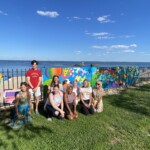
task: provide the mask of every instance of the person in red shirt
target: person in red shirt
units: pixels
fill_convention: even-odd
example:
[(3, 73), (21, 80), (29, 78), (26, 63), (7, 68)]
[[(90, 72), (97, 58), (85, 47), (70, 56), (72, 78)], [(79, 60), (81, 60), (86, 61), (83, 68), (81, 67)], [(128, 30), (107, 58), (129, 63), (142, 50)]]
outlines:
[(29, 86), (29, 92), (33, 95), (34, 93), (35, 97), (35, 100), (36, 104), (35, 113), (38, 114), (39, 114), (38, 109), (39, 100), (39, 96), (41, 96), (40, 86), (41, 84), (42, 79), (42, 75), (41, 71), (37, 69), (38, 65), (38, 61), (34, 60), (32, 62), (31, 60), (32, 69), (29, 69), (26, 74), (27, 81)]

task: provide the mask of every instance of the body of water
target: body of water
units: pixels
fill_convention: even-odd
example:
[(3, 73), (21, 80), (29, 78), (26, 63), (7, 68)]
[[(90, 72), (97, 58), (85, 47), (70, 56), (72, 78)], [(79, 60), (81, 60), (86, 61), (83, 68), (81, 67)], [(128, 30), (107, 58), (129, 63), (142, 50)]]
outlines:
[[(89, 61), (80, 62), (72, 61), (39, 61), (39, 65), (38, 68), (40, 69), (44, 67), (73, 67), (84, 64), (84, 66), (88, 66), (88, 67), (92, 65), (95, 65), (99, 67), (107, 67), (124, 66), (133, 66), (146, 67), (150, 67), (150, 62), (102, 62), (94, 61), (96, 62), (92, 61), (93, 62)], [(0, 70), (4, 70), (11, 69), (15, 70), (18, 69), (27, 69), (31, 68), (31, 61), (25, 61), (9, 60), (0, 60)]]

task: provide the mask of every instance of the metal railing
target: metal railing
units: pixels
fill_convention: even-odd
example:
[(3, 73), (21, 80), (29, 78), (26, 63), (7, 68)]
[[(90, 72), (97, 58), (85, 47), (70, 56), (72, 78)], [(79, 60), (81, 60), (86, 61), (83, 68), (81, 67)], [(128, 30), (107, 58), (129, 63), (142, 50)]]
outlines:
[(3, 84), (3, 90), (8, 89), (13, 89), (18, 88), (20, 87), (20, 83), (26, 80), (25, 77), (26, 71), (27, 71), (26, 69), (22, 70), (21, 68), (21, 70), (17, 69), (16, 70), (12, 69), (12, 70), (7, 69), (7, 70), (2, 69), (0, 72), (3, 76), (2, 82), (3, 80), (2, 86)]
[(140, 82), (145, 81), (150, 81), (150, 67), (141, 67), (140, 70)]
[[(11, 69), (5, 69), (7, 70), (2, 69), (1, 68), (0, 73), (2, 77), (0, 80), (0, 104), (1, 106), (5, 105), (5, 102), (3, 96), (4, 91), (8, 89), (18, 89), (20, 88), (20, 84), (21, 82), (25, 82), (26, 80), (26, 76), (25, 78), (26, 72), (29, 70), (27, 69), (15, 69), (17, 70)], [(41, 84), (41, 99), (39, 100), (43, 100), (43, 87)]]

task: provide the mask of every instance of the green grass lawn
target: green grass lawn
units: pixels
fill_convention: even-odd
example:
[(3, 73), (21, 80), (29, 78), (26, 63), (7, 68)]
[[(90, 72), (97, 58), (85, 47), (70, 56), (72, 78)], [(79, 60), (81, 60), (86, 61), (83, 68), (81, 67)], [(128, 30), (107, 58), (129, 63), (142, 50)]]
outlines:
[(7, 128), (3, 126), (0, 126), (0, 150), (6, 149), (15, 150), (53, 150), (100, 150), (111, 149), (118, 150), (139, 150), (150, 149), (150, 85), (146, 85), (137, 89), (131, 89), (124, 91), (119, 95), (107, 96), (103, 98), (104, 106), (104, 112), (88, 116), (85, 116), (79, 113), (79, 117), (77, 120), (69, 121), (65, 119), (60, 121), (54, 118), (52, 122), (48, 122), (44, 115), (38, 115), (33, 114), (33, 119), (32, 124), (26, 126), (18, 130), (14, 130)]

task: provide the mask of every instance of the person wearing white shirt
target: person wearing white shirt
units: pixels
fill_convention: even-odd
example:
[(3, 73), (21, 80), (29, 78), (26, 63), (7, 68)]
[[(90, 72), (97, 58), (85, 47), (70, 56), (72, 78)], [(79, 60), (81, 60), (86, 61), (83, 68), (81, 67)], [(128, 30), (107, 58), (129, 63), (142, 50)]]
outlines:
[(81, 112), (86, 115), (93, 114), (94, 114), (94, 109), (92, 105), (92, 88), (90, 87), (87, 79), (85, 79), (83, 83), (83, 87), (81, 88), (80, 89), (80, 100)]

